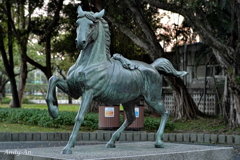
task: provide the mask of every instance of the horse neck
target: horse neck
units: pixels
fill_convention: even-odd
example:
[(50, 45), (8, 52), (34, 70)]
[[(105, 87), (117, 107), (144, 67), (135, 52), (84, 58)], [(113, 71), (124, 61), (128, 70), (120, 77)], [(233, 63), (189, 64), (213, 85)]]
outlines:
[(98, 30), (98, 35), (96, 40), (88, 44), (88, 46), (82, 51), (83, 57), (83, 59), (86, 64), (86, 65), (95, 64), (103, 63), (108, 60), (107, 59), (105, 43), (105, 31), (103, 29), (101, 22), (99, 22), (99, 24), (97, 28)]

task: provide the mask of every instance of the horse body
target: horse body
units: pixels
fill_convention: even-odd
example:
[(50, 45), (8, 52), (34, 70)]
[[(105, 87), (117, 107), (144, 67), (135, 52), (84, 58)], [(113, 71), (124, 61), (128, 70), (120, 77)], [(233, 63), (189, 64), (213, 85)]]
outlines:
[(123, 69), (122, 65), (119, 61), (113, 60), (112, 61), (112, 65), (113, 71), (110, 77), (107, 78), (109, 78), (107, 86), (104, 92), (95, 99), (98, 101), (110, 105), (124, 103), (130, 101), (137, 98), (141, 94), (142, 84), (142, 76), (139, 70), (130, 71), (125, 69)]
[[(76, 67), (73, 67), (69, 70), (67, 78), (68, 85), (70, 89), (77, 98), (81, 96), (83, 92), (91, 88), (94, 92), (94, 97), (99, 95), (104, 92), (104, 88), (106, 88), (107, 82), (113, 69), (111, 63), (107, 63), (109, 64), (98, 64), (86, 66), (81, 66), (81, 65), (75, 68)], [(98, 74), (95, 73), (97, 72)]]
[(115, 63), (114, 66), (114, 70), (112, 76), (111, 76), (105, 92), (100, 95), (100, 96), (96, 98), (96, 100), (106, 104), (123, 104), (130, 101), (137, 101), (144, 98), (149, 96), (149, 93), (153, 93), (157, 90), (157, 95), (156, 95), (159, 99), (161, 96), (161, 90), (158, 89), (161, 88), (161, 84), (162, 78), (159, 74), (157, 70), (150, 65), (143, 62), (138, 61), (134, 61), (134, 63), (139, 65), (138, 69), (132, 70), (128, 70), (123, 68), (122, 64), (118, 61), (115, 60), (113, 63)]
[[(113, 134), (106, 147), (110, 148), (115, 147), (115, 142), (120, 136), (124, 129), (131, 124), (136, 119), (134, 109), (136, 102), (143, 98), (149, 106), (156, 110), (156, 112), (161, 114), (162, 118), (156, 137), (155, 147), (159, 148), (163, 147), (163, 143), (161, 140), (166, 122), (169, 114), (166, 111), (161, 101), (161, 96), (162, 78), (158, 71), (178, 76), (182, 76), (186, 74), (185, 72), (179, 72), (174, 69), (169, 61), (162, 58), (158, 59), (150, 65), (139, 61), (131, 61), (118, 56), (114, 56), (119, 60), (110, 57), (109, 49), (110, 41), (110, 35), (107, 22), (102, 18), (104, 11), (97, 13), (83, 12), (80, 6), (78, 9), (78, 18), (77, 22), (78, 26), (77, 31), (76, 46), (81, 52), (76, 62), (69, 70), (66, 81), (53, 75), (49, 80), (48, 92), (46, 96), (46, 101), (48, 106), (49, 114), (55, 119), (58, 115), (58, 109), (55, 96), (53, 96), (55, 87), (59, 88), (73, 98), (77, 98), (82, 97), (82, 103), (75, 120), (75, 124), (69, 140), (62, 152), (64, 154), (70, 154), (72, 153), (71, 149), (74, 145), (78, 131), (81, 125), (84, 120), (84, 116), (92, 100), (94, 100), (108, 104), (123, 104), (124, 109), (127, 118), (120, 128)], [(134, 64), (134, 67), (130, 66), (128, 70), (127, 63)]]

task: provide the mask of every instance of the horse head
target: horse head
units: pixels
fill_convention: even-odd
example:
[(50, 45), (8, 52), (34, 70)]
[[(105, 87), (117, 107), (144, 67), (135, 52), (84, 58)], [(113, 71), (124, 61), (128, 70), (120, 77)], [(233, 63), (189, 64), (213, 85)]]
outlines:
[(104, 14), (104, 10), (103, 10), (100, 12), (95, 13), (91, 12), (87, 12), (82, 10), (81, 6), (79, 6), (77, 11), (78, 13), (78, 19), (76, 22), (77, 27), (76, 32), (77, 32), (77, 36), (75, 40), (77, 49), (82, 50), (88, 45), (88, 44), (96, 39), (98, 35), (98, 31), (96, 28), (96, 27), (98, 23), (98, 19), (100, 19), (102, 18)]

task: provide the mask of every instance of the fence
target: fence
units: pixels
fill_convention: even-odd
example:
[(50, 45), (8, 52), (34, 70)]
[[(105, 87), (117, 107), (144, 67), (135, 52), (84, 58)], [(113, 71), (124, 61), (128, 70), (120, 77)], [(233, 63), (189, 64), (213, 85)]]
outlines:
[[(195, 90), (190, 93), (191, 95), (191, 96), (198, 107), (199, 110), (207, 114), (211, 115), (215, 115), (217, 114), (216, 105), (216, 97), (215, 93), (208, 93), (206, 94), (205, 109), (204, 106), (204, 97), (202, 91), (198, 90)], [(171, 114), (174, 112), (175, 104), (174, 100), (173, 93), (170, 92), (172, 91), (163, 91), (163, 101), (166, 108)]]

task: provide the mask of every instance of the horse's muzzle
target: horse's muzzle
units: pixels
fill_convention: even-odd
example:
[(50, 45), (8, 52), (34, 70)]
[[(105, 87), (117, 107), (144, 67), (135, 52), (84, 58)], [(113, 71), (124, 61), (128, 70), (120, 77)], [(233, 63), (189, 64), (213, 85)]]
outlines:
[(75, 39), (76, 47), (78, 50), (82, 50), (86, 47), (86, 43), (87, 44), (85, 40), (81, 41), (76, 40)]

